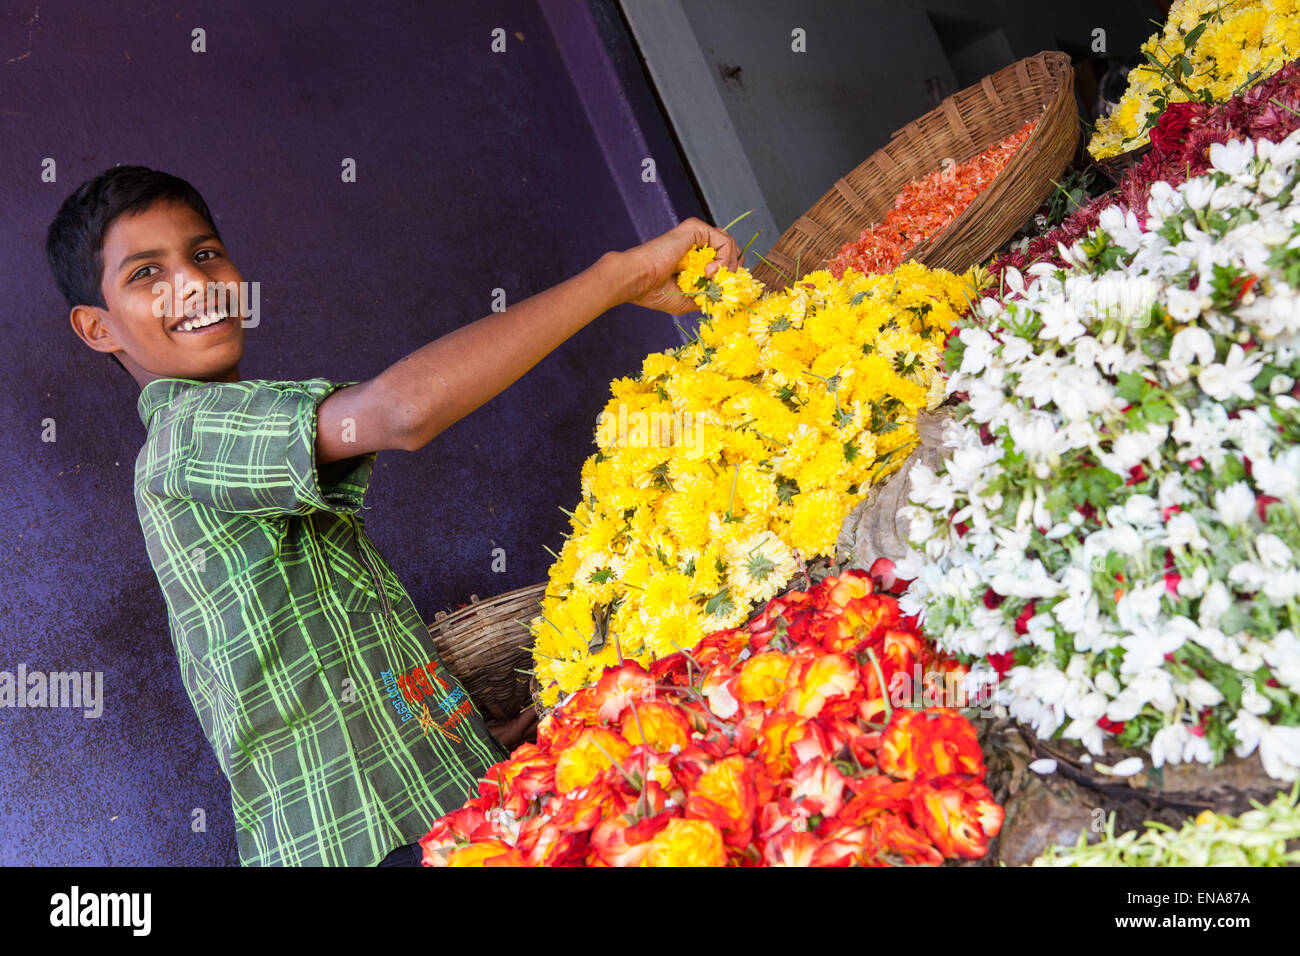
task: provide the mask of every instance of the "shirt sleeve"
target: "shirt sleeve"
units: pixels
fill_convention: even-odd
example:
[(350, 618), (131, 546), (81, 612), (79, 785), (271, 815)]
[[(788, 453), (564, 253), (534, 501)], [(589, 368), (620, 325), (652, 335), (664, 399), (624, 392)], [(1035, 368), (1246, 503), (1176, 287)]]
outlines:
[(315, 450), (318, 406), (330, 393), (356, 382), (336, 383), (321, 378), (298, 382), (245, 381), (230, 383), (209, 383), (186, 398), (180, 435), (185, 446), (172, 477), (181, 497), (197, 501), (220, 511), (254, 516), (303, 515), (317, 510), (355, 515), (361, 508), (378, 453), (374, 451), (318, 467)]

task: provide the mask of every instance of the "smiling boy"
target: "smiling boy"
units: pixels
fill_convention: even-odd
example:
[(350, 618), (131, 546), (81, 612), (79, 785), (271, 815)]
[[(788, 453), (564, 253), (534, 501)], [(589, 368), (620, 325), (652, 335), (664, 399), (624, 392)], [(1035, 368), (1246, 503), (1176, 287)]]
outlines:
[(230, 786), (242, 865), (374, 865), (397, 849), (409, 850), (439, 816), (460, 806), (481, 776), (529, 730), (529, 716), (490, 728), (435, 653), (426, 627), (396, 574), (364, 533), (363, 503), (378, 451), (419, 449), (503, 390), (595, 317), (624, 302), (681, 315), (694, 307), (675, 287), (671, 270), (693, 244), (711, 244), (719, 253), (707, 272), (738, 265), (737, 246), (727, 234), (694, 218), (632, 250), (605, 253), (591, 267), (546, 291), (442, 336), (363, 382), (242, 380), (239, 370), (246, 335), (236, 296), (223, 303), (213, 290), (246, 288), (200, 195), (184, 180), (139, 166), (118, 166), (82, 184), (64, 203), (49, 229), (46, 252), (76, 335), (92, 349), (113, 355), (141, 387), (136, 407), (148, 434), (135, 466), (135, 498), (147, 550), (167, 605), (170, 630), (187, 692)]

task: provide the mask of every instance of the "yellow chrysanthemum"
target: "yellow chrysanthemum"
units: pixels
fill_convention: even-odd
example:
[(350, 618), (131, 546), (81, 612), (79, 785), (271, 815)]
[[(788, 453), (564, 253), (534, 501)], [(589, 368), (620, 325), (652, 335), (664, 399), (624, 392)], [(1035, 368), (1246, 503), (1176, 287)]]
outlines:
[(1095, 158), (1102, 159), (1142, 147), (1149, 139), (1149, 131), (1161, 112), (1159, 101), (1175, 103), (1206, 97), (1221, 103), (1262, 78), (1270, 76), (1300, 53), (1300, 0), (1175, 0), (1162, 31), (1151, 36), (1140, 49), (1165, 67), (1161, 69), (1147, 62), (1129, 71), (1128, 86), (1114, 112), (1100, 120), (1087, 148)]
[(790, 536), (793, 546), (803, 555), (808, 556), (828, 553), (833, 546), (844, 518), (844, 512), (838, 496), (828, 491), (812, 491), (799, 494), (792, 503), (793, 513), (790, 524)]
[(796, 566), (791, 549), (769, 529), (744, 539), (731, 542), (727, 550), (728, 583), (732, 592), (751, 605), (765, 602), (777, 594), (795, 574)]
[[(619, 658), (647, 663), (680, 647), (692, 648), (708, 631), (737, 625), (793, 576), (796, 552), (805, 559), (829, 553), (844, 517), (872, 484), (897, 468), (916, 441), (915, 412), (942, 394), (943, 378), (937, 363), (945, 333), (976, 293), (974, 275), (957, 276), (909, 262), (887, 276), (863, 276), (850, 270), (839, 280), (821, 269), (787, 289), (762, 291), (746, 270), (718, 270), (707, 282), (699, 281), (714, 252), (702, 247), (683, 257), (678, 286), (694, 295), (706, 315), (695, 342), (644, 359), (638, 378), (616, 379), (596, 430), (599, 453), (582, 465), (580, 501), (569, 520), (571, 533), (553, 566), (541, 614), (532, 623), (536, 672), (546, 704), (592, 681)], [(608, 617), (604, 646), (596, 645), (596, 621)]]

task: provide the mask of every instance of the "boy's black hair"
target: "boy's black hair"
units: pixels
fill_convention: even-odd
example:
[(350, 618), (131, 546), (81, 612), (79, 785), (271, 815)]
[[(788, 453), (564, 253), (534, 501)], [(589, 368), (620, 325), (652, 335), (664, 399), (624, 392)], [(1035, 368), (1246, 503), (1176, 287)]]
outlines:
[[(185, 180), (147, 167), (118, 165), (82, 183), (64, 202), (49, 227), (46, 243), (46, 254), (57, 285), (69, 307), (84, 305), (106, 308), (101, 286), (103, 274), (103, 241), (108, 228), (121, 215), (142, 212), (158, 200), (174, 200), (188, 205), (203, 218), (219, 239), (220, 234), (205, 202), (197, 190)], [(114, 353), (110, 353), (121, 368), (126, 369)]]

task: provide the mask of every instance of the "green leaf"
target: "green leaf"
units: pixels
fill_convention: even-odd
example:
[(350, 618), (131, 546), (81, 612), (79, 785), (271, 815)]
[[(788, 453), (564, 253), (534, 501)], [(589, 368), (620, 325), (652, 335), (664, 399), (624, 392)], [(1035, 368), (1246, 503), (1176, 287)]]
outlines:
[(1136, 372), (1121, 372), (1118, 377), (1117, 394), (1127, 402), (1134, 403), (1140, 400), (1148, 386), (1142, 375)]

